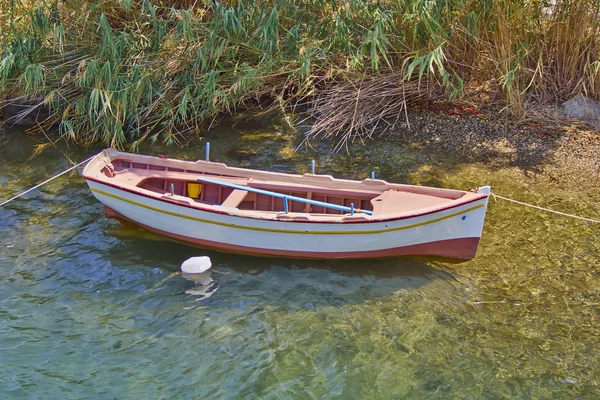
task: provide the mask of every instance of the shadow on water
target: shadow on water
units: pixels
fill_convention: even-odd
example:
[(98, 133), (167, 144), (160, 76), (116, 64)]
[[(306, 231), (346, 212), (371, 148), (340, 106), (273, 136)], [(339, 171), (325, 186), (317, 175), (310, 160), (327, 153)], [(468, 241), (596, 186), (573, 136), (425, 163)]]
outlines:
[[(121, 244), (107, 250), (113, 264), (124, 266), (131, 261), (133, 253), (140, 255), (136, 263), (150, 261), (146, 268), (159, 268), (173, 273), (179, 271), (180, 264), (188, 258), (200, 256), (209, 256), (212, 263), (212, 277), (222, 292), (229, 291), (228, 285), (234, 293), (230, 293), (224, 297), (261, 296), (263, 304), (275, 306), (295, 301), (294, 296), (303, 298), (304, 303), (316, 302), (319, 298), (335, 296), (339, 304), (361, 303), (378, 298), (392, 295), (399, 290), (416, 290), (437, 280), (453, 281), (452, 275), (434, 267), (425, 261), (403, 258), (372, 260), (304, 260), (281, 258), (262, 258), (222, 253), (195, 248), (163, 239), (149, 232), (139, 230), (133, 227), (120, 227), (115, 223), (107, 233), (120, 240)], [(171, 289), (181, 291), (193, 284), (187, 282), (181, 290), (182, 280), (175, 280)], [(218, 294), (213, 300), (220, 298)]]
[[(318, 260), (269, 257), (257, 257), (218, 252), (193, 247), (173, 241), (168, 240), (151, 232), (145, 231), (132, 226), (120, 226), (115, 224), (108, 230), (109, 234), (126, 242), (126, 246), (133, 252), (139, 251), (159, 263), (163, 262), (167, 270), (179, 270), (179, 264), (173, 264), (174, 260), (182, 262), (191, 257), (202, 256), (209, 256), (213, 264), (232, 269), (242, 273), (251, 271), (255, 274), (261, 273), (272, 266), (305, 269), (311, 268), (328, 270), (342, 275), (353, 276), (371, 275), (380, 278), (390, 278), (402, 276), (419, 276), (429, 274), (437, 270), (431, 267), (429, 261), (410, 258), (396, 258), (369, 260), (338, 260), (334, 259)], [(118, 249), (113, 256), (118, 257)]]

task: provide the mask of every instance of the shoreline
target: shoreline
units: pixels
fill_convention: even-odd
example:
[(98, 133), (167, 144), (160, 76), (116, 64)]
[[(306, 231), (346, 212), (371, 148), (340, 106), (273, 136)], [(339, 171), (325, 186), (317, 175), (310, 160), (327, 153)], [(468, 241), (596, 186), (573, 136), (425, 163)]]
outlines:
[[(395, 127), (382, 135), (374, 135), (370, 138), (354, 138), (349, 145), (350, 156), (357, 155), (369, 160), (376, 151), (390, 152), (386, 147), (397, 146), (404, 151), (413, 149), (458, 159), (464, 163), (481, 163), (496, 169), (513, 169), (522, 173), (531, 184), (548, 183), (570, 191), (581, 193), (594, 198), (598, 197), (600, 186), (600, 131), (585, 127), (583, 122), (559, 117), (555, 112), (542, 124), (540, 118), (515, 120), (496, 118), (499, 113), (493, 111), (477, 112), (458, 112), (454, 109), (443, 110), (411, 109), (406, 116), (398, 120)], [(236, 126), (245, 125), (260, 136), (254, 139), (248, 149), (229, 149), (232, 154), (247, 152), (254, 155), (261, 144), (261, 124), (271, 124), (275, 115), (257, 117), (251, 114), (243, 113), (231, 116), (232, 120), (223, 119), (219, 124)], [(347, 155), (344, 149), (337, 153), (330, 153), (338, 139), (317, 139), (310, 140), (310, 145), (325, 158)], [(285, 151), (289, 158), (304, 152), (299, 145), (304, 139), (304, 131), (297, 130), (283, 134), (289, 142)], [(0, 122), (0, 134), (9, 129), (25, 130), (26, 126), (10, 127)], [(219, 140), (214, 133), (217, 128), (206, 132), (207, 140)], [(281, 131), (290, 131), (284, 121), (280, 125)], [(262, 145), (269, 146), (269, 135), (265, 135)], [(240, 116), (244, 122), (235, 121)]]
[(473, 115), (468, 113), (456, 114), (446, 111), (413, 110), (407, 114), (410, 127), (404, 121), (389, 133), (373, 140), (392, 140), (397, 144), (451, 155), (469, 163), (482, 163), (497, 169), (515, 168), (528, 178), (532, 184), (545, 182), (557, 185), (564, 189), (586, 193), (592, 197), (597, 196), (600, 183), (600, 132), (584, 126), (582, 122), (558, 117), (556, 115), (545, 123), (522, 120), (494, 119), (494, 114), (490, 112)]

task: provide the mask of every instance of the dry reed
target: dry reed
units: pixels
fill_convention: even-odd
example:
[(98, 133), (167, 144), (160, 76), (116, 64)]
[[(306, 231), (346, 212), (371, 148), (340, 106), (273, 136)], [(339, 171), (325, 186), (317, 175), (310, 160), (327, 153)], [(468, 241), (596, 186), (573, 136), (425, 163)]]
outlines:
[(471, 90), (485, 87), (489, 98), (500, 99), (506, 111), (517, 116), (525, 114), (528, 105), (556, 103), (581, 92), (600, 100), (600, 2), (596, 0), (557, 0), (550, 3), (507, 0), (484, 2), (473, 0), (386, 0), (379, 2), (339, 2), (332, 0), (307, 0), (297, 4), (283, 0), (205, 2), (182, 0), (81, 0), (34, 2), (27, 0), (10, 0), (8, 8), (0, 8), (0, 97), (7, 99), (31, 98), (48, 107), (51, 115), (40, 127), (56, 123), (63, 138), (79, 142), (99, 142), (118, 147), (135, 147), (144, 140), (176, 143), (181, 135), (197, 132), (224, 113), (265, 104), (286, 110), (300, 103), (309, 104), (309, 113), (315, 122), (307, 135), (340, 138), (340, 143), (388, 131), (410, 106), (436, 101), (454, 101), (473, 96)]

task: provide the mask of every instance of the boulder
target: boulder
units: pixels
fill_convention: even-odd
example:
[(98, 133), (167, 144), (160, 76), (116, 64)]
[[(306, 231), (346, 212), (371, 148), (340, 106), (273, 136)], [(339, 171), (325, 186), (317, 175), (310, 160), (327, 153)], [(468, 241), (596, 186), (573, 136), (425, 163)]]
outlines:
[(561, 107), (562, 113), (567, 117), (588, 121), (596, 126), (600, 126), (600, 105), (592, 98), (580, 94), (563, 103)]

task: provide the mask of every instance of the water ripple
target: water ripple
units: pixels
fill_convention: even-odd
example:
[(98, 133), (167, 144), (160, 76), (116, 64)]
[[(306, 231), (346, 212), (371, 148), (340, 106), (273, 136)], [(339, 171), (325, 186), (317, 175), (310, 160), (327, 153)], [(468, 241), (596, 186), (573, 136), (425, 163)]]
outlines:
[[(6, 398), (192, 398), (215, 399), (344, 398), (476, 399), (485, 398), (599, 398), (597, 371), (600, 365), (598, 304), (600, 236), (597, 228), (541, 215), (499, 203), (491, 207), (479, 255), (473, 262), (457, 265), (398, 259), (362, 262), (326, 260), (320, 262), (242, 257), (193, 249), (104, 219), (101, 208), (78, 177), (69, 177), (0, 210), (0, 391)], [(61, 154), (52, 150), (24, 166), (22, 162), (31, 151), (33, 140), (0, 137), (0, 157), (7, 161), (0, 166), (0, 197), (7, 197), (66, 166)], [(175, 273), (186, 258), (208, 254), (213, 262), (212, 282), (205, 282), (212, 296), (193, 296), (203, 288)], [(456, 186), (464, 186), (488, 173), (480, 168), (470, 172), (452, 171)], [(511, 188), (515, 184), (510, 177), (495, 184)], [(556, 197), (556, 202), (578, 207), (578, 203)]]

